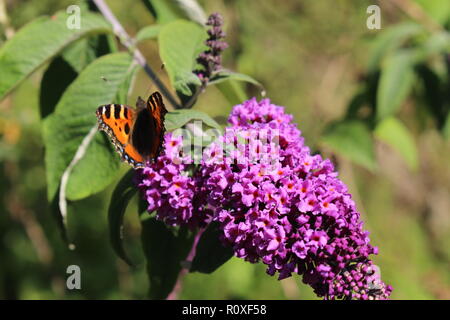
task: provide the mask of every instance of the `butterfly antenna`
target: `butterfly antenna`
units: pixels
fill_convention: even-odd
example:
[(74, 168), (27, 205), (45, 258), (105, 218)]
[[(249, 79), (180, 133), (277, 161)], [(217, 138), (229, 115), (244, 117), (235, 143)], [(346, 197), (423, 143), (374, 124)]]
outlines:
[(146, 92), (145, 97), (148, 97), (154, 92), (153, 87), (151, 84), (147, 89)]

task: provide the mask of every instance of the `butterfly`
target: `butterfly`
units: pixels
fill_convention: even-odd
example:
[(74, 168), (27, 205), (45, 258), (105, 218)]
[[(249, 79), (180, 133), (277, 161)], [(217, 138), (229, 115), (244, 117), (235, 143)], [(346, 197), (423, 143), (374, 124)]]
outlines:
[(157, 91), (150, 95), (146, 102), (139, 97), (136, 104), (136, 108), (120, 104), (114, 104), (102, 105), (96, 110), (96, 114), (98, 121), (98, 128), (107, 133), (117, 152), (121, 155), (121, 159), (129, 164), (136, 169), (144, 167), (147, 162), (155, 161), (162, 150), (165, 130), (164, 123), (164, 119), (167, 112), (161, 94)]

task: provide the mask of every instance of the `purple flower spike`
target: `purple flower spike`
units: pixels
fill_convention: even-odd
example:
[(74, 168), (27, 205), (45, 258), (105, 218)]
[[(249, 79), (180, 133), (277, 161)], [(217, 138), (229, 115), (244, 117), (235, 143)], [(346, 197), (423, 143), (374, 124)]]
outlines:
[(294, 273), (301, 275), (304, 283), (309, 284), (317, 295), (326, 299), (388, 299), (393, 288), (381, 281), (379, 269), (371, 262), (370, 255), (378, 254), (378, 249), (371, 244), (353, 200), (345, 184), (339, 179), (332, 163), (318, 155), (312, 155), (296, 125), (292, 123), (292, 116), (284, 113), (284, 108), (271, 103), (269, 99), (258, 101), (254, 98), (233, 108), (228, 120), (231, 125), (221, 137), (205, 148), (201, 162), (192, 172), (193, 160), (180, 154), (181, 138), (168, 133), (165, 138), (165, 150), (156, 163), (138, 171), (137, 183), (148, 203), (148, 212), (155, 212), (158, 218), (171, 225), (187, 224), (192, 227), (204, 226), (211, 221), (219, 221), (222, 231), (221, 239), (224, 244), (232, 247), (236, 256), (252, 263), (260, 261), (267, 265), (267, 274), (272, 275), (278, 274), (280, 280), (289, 277)]
[[(368, 233), (363, 230), (360, 215), (344, 183), (338, 179), (332, 163), (318, 155), (312, 155), (304, 142), (300, 132), (292, 122), (292, 116), (285, 114), (283, 107), (272, 105), (268, 99), (259, 101), (252, 99), (234, 107), (228, 120), (232, 126), (228, 131), (247, 132), (266, 132), (266, 136), (277, 137), (278, 144), (264, 143), (258, 146), (262, 154), (270, 153), (278, 156), (275, 164), (253, 159), (247, 149), (240, 153), (243, 158), (236, 164), (226, 165), (204, 161), (200, 169), (204, 186), (209, 192), (205, 193), (207, 203), (217, 209), (214, 219), (220, 222), (224, 230), (223, 242), (233, 247), (236, 256), (251, 262), (261, 261), (268, 266), (267, 271), (270, 275), (279, 274), (279, 280), (297, 273), (303, 276), (303, 281), (311, 286), (317, 295), (329, 299), (387, 299), (392, 291), (391, 287), (384, 284), (379, 277), (374, 276), (375, 270), (368, 256), (377, 253), (377, 249), (369, 244)], [(221, 143), (225, 145), (236, 141), (224, 138)], [(213, 144), (208, 147), (216, 150), (219, 145)], [(222, 178), (225, 182), (219, 185)]]
[(212, 13), (208, 18), (206, 25), (212, 26), (215, 27), (221, 27), (223, 24), (223, 20), (222, 16), (218, 13)]
[(197, 62), (202, 66), (202, 70), (195, 70), (194, 73), (200, 78), (203, 88), (208, 83), (213, 73), (214, 72), (222, 69), (221, 62), (221, 55), (224, 50), (228, 48), (228, 44), (222, 40), (226, 35), (224, 31), (222, 30), (223, 20), (222, 16), (218, 13), (215, 13), (210, 15), (206, 24), (211, 27), (207, 32), (209, 36), (205, 43), (207, 45), (208, 49), (200, 54), (197, 59)]

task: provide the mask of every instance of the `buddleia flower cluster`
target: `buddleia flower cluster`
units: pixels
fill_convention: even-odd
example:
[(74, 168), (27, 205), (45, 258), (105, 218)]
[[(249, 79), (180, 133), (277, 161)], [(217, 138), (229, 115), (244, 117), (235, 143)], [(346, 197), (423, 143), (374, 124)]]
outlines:
[(148, 212), (157, 212), (157, 217), (170, 226), (187, 225), (193, 228), (199, 226), (205, 225), (205, 223), (211, 215), (211, 211), (203, 207), (204, 201), (199, 197), (197, 180), (191, 176), (188, 169), (192, 166), (193, 160), (190, 155), (182, 155), (182, 136), (173, 134), (169, 132), (165, 134), (164, 149), (158, 160), (142, 169), (136, 171), (135, 182), (146, 200)]
[(166, 137), (166, 153), (154, 164), (140, 172), (138, 184), (149, 204), (149, 211), (156, 211), (157, 217), (173, 225), (203, 226), (211, 221), (219, 222), (222, 232), (221, 239), (224, 245), (233, 247), (234, 255), (252, 263), (261, 262), (267, 265), (267, 273), (281, 280), (296, 274), (301, 275), (304, 283), (309, 284), (317, 295), (326, 299), (387, 299), (393, 289), (381, 281), (378, 269), (370, 259), (370, 255), (377, 254), (377, 248), (372, 246), (350, 193), (339, 177), (331, 161), (311, 152), (289, 114), (285, 114), (283, 107), (272, 104), (268, 98), (258, 101), (254, 98), (233, 108), (228, 120), (230, 125), (221, 137), (205, 148), (201, 162), (194, 170), (187, 171), (192, 162), (177, 164), (181, 153), (170, 154), (172, 145), (182, 143), (171, 139), (170, 132)]

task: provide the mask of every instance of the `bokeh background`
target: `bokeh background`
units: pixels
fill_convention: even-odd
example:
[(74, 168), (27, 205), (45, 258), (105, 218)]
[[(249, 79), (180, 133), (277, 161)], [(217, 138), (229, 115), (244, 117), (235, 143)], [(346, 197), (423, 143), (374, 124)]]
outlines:
[[(423, 6), (424, 1), (284, 0), (204, 0), (199, 2), (207, 13), (220, 12), (224, 17), (229, 47), (224, 56), (224, 66), (252, 76), (264, 85), (268, 96), (275, 103), (286, 107), (287, 112), (292, 113), (309, 146), (333, 158), (338, 165), (341, 179), (347, 184), (355, 199), (373, 244), (379, 247), (379, 255), (373, 258), (380, 267), (383, 280), (394, 287), (392, 299), (450, 299), (450, 144), (432, 122), (423, 120), (424, 114), (416, 110), (429, 108), (426, 102), (413, 93), (405, 101), (398, 116), (412, 132), (420, 162), (416, 171), (409, 168), (398, 153), (383, 142), (376, 141), (375, 149), (378, 166), (376, 170), (369, 170), (322, 146), (321, 137), (326, 127), (344, 116), (351, 101), (363, 84), (372, 47), (385, 29), (409, 20), (430, 25), (434, 22), (449, 27), (450, 13), (446, 8)], [(77, 247), (72, 251), (67, 249), (47, 202), (44, 157), (39, 110), (39, 87), (45, 65), (0, 102), (0, 299), (142, 299), (146, 297), (148, 286), (140, 241), (140, 227), (137, 215), (132, 207), (127, 212), (125, 230), (126, 247), (138, 265), (133, 269), (116, 257), (109, 243), (106, 210), (113, 187), (87, 199), (69, 204), (69, 231)], [(184, 299), (317, 299), (310, 288), (302, 284), (298, 276), (281, 281), (267, 275), (263, 264), (251, 264), (234, 257), (213, 274), (187, 274), (179, 298)], [(77, 1), (62, 0), (0, 0), (0, 45), (23, 25), (41, 15), (50, 15)], [(134, 36), (140, 28), (155, 22), (141, 1), (108, 0), (108, 4), (129, 33)], [(199, 100), (195, 107), (219, 119), (226, 117), (232, 107), (217, 88), (209, 87)], [(154, 41), (147, 41), (139, 46), (152, 67), (168, 82)], [(72, 264), (80, 265), (82, 272), (82, 290), (69, 291), (65, 288), (66, 268)], [(367, 7), (372, 4), (380, 5), (382, 13), (382, 30), (370, 30), (366, 27)], [(139, 72), (130, 101), (132, 105), (138, 95), (146, 96), (154, 87), (144, 73)], [(250, 96), (260, 94), (250, 86), (245, 88)]]

